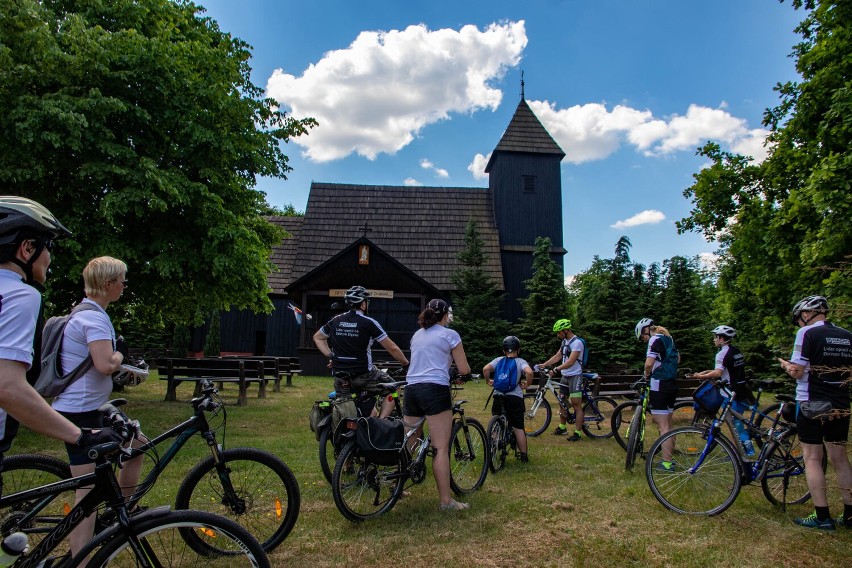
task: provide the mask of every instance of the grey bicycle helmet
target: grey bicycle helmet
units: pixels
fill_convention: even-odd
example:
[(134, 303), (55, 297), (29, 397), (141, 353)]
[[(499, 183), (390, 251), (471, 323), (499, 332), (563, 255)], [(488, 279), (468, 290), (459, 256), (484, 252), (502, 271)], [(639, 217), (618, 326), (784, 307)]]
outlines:
[(725, 325), (720, 325), (713, 329), (712, 332), (714, 335), (721, 336), (725, 337), (729, 339), (735, 337), (736, 333), (735, 329), (729, 326)]
[(647, 327), (652, 326), (654, 322), (649, 318), (643, 318), (636, 324), (635, 329), (635, 334), (637, 339), (641, 339), (642, 331)]
[(517, 352), (520, 348), (520, 343), (519, 339), (515, 336), (506, 336), (502, 342), (503, 350), (507, 352)]
[(349, 287), (344, 296), (344, 299), (347, 305), (351, 307), (356, 307), (366, 300), (370, 300), (370, 293), (362, 286), (356, 286)]
[(70, 231), (46, 208), (40, 204), (27, 198), (12, 196), (0, 196), (0, 245), (16, 243), (25, 238), (31, 238), (42, 235), (47, 238), (53, 239), (71, 235)]
[(803, 311), (814, 311), (820, 313), (827, 313), (829, 309), (827, 299), (823, 296), (813, 295), (802, 299), (792, 308), (792, 323), (796, 325)]

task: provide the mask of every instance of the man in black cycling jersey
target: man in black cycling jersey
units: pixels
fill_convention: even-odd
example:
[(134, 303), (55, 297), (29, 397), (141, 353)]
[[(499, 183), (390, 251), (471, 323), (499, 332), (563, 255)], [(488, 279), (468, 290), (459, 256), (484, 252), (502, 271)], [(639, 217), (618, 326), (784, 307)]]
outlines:
[[(779, 359), (782, 369), (796, 381), (797, 416), (796, 421), (803, 454), (807, 482), (816, 511), (808, 517), (794, 519), (795, 523), (803, 527), (833, 531), (837, 524), (852, 529), (852, 469), (846, 449), (850, 424), (850, 384), (852, 361), (852, 333), (827, 321), (828, 303), (824, 296), (808, 296), (797, 303), (792, 310), (792, 323), (799, 326), (790, 360)], [(832, 463), (844, 505), (844, 513), (835, 521), (830, 515), (826, 491), (826, 479), (822, 465), (824, 447)]]
[[(735, 401), (749, 405), (755, 402), (754, 396), (748, 385), (746, 374), (746, 361), (740, 349), (733, 345), (732, 341), (736, 334), (735, 328), (725, 325), (720, 325), (712, 330), (714, 337), (714, 344), (719, 350), (716, 355), (714, 369), (710, 370), (697, 372), (686, 376), (703, 380), (713, 378), (721, 379), (728, 383), (735, 394)], [(738, 406), (737, 411), (741, 412), (743, 407)]]
[[(346, 291), (344, 298), (349, 310), (333, 318), (316, 332), (313, 337), (316, 347), (330, 360), (334, 379), (334, 386), (338, 400), (345, 399), (381, 382), (392, 382), (391, 378), (373, 365), (371, 348), (374, 342), (378, 342), (397, 361), (404, 366), (408, 366), (409, 362), (397, 344), (390, 338), (377, 321), (367, 315), (370, 301), (370, 293), (363, 286), (353, 286)], [(385, 405), (389, 414), (391, 405)]]

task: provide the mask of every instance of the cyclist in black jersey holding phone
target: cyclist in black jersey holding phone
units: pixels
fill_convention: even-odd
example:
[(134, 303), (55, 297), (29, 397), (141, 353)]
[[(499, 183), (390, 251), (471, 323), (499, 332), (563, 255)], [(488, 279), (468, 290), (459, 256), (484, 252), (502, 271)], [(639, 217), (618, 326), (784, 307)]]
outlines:
[[(408, 366), (409, 362), (399, 347), (387, 334), (378, 322), (367, 315), (370, 301), (370, 293), (362, 286), (353, 286), (346, 291), (344, 298), (349, 310), (333, 318), (319, 329), (313, 336), (316, 345), (320, 352), (330, 360), (337, 400), (346, 399), (381, 382), (392, 382), (393, 379), (373, 365), (371, 348), (374, 342), (378, 342), (397, 361), (404, 366)], [(382, 416), (391, 412), (391, 405), (383, 405)]]
[(725, 325), (720, 325), (712, 330), (714, 344), (719, 350), (716, 355), (714, 369), (694, 373), (686, 377), (704, 380), (714, 378), (727, 381), (735, 395), (735, 401), (740, 403), (734, 409), (741, 413), (746, 405), (752, 405), (755, 401), (754, 395), (748, 385), (746, 374), (746, 364), (745, 359), (740, 349), (733, 345), (732, 341), (736, 334), (735, 328)]

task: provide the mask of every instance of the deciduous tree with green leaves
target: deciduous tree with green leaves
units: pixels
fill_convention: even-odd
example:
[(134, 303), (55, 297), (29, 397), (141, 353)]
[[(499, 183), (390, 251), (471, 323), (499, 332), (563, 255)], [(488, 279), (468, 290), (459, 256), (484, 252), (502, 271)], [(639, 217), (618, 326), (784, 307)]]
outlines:
[(197, 323), (213, 309), (235, 307), (271, 311), (266, 277), (273, 268), (268, 255), (284, 234), (259, 215), (269, 210), (263, 193), (255, 189), (258, 176), (285, 177), (290, 168), (279, 144), (306, 133), (316, 121), (289, 117), (250, 80), (250, 46), (225, 32), (197, 6), (184, 0), (0, 0), (0, 184), (3, 192), (33, 198), (50, 208), (74, 234), (54, 254), (50, 293), (57, 310), (64, 310), (81, 295), (80, 276), (84, 264), (94, 256), (108, 254), (126, 261), (133, 279), (125, 305), (141, 302), (156, 309), (169, 321)]
[(508, 327), (508, 322), (499, 318), (501, 295), (496, 285), (488, 276), (483, 267), (486, 260), (482, 242), (475, 220), (470, 219), (466, 227), (465, 238), (465, 248), (458, 254), (459, 266), (452, 275), (452, 281), (455, 288), (453, 314), (454, 320), (453, 327), (461, 335), (466, 355), (474, 373), (478, 373), (495, 356), (500, 354), (500, 347)]
[[(719, 280), (720, 303), (737, 321), (729, 322), (750, 337), (768, 338), (769, 349), (784, 351), (791, 346), (792, 331), (787, 315), (794, 302), (807, 294), (826, 294), (833, 305), (849, 305), (852, 298), (852, 274), (847, 269), (852, 249), (852, 205), (850, 183), (852, 177), (852, 90), (849, 79), (852, 75), (852, 4), (845, 1), (793, 0), (793, 7), (808, 11), (797, 29), (803, 40), (792, 49), (801, 81), (777, 85), (781, 102), (764, 114), (764, 125), (770, 129), (768, 158), (759, 165), (746, 157), (724, 152), (715, 143), (707, 143), (698, 153), (710, 159), (711, 166), (694, 175), (695, 183), (683, 192), (695, 204), (689, 216), (678, 223), (679, 231), (702, 231), (709, 240), (719, 239), (722, 263)], [(770, 360), (765, 350), (745, 354), (757, 360)], [(846, 313), (845, 326), (851, 320)]]

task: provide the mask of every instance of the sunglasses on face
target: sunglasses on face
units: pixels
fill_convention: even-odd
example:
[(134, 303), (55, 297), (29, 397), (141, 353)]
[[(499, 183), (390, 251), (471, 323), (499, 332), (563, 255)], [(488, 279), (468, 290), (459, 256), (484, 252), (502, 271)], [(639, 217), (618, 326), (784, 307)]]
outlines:
[(54, 249), (54, 243), (52, 239), (47, 239), (42, 241), (38, 240), (32, 240), (31, 242), (33, 246), (37, 247), (40, 245), (47, 251), (52, 253)]

